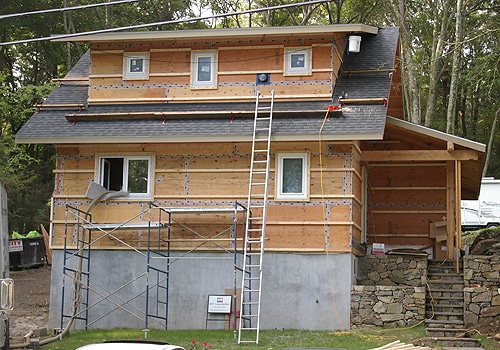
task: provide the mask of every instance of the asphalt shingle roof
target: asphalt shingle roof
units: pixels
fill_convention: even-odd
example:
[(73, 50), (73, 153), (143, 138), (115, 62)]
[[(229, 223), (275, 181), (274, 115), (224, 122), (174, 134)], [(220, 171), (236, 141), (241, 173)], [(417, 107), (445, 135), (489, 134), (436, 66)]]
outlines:
[[(67, 104), (67, 107), (55, 108), (43, 108), (32, 116), (16, 135), (16, 141), (23, 143), (127, 142), (146, 142), (190, 140), (197, 141), (208, 139), (225, 141), (249, 139), (252, 135), (254, 103), (180, 103), (89, 105), (82, 111), (70, 104), (87, 104), (89, 82), (84, 83), (78, 78), (88, 78), (90, 67), (90, 56), (87, 52), (68, 74), (63, 82), (44, 102), (48, 105)], [(306, 140), (317, 136), (322, 126), (327, 107), (337, 103), (337, 97), (343, 92), (347, 93), (348, 98), (367, 98), (388, 97), (390, 90), (390, 74), (376, 73), (351, 75), (340, 73), (332, 100), (297, 102), (274, 102), (273, 137), (285, 139)], [(345, 140), (381, 138), (385, 127), (386, 106), (380, 103), (368, 104), (343, 105), (342, 116), (329, 118), (322, 128), (323, 139), (340, 139)], [(381, 28), (377, 35), (367, 34), (362, 35), (361, 52), (357, 54), (345, 54), (342, 71), (366, 69), (393, 68), (398, 37), (398, 28)], [(144, 113), (150, 117), (91, 119), (85, 120), (84, 115), (110, 114), (108, 113)], [(169, 114), (164, 118), (150, 118), (152, 112)], [(81, 118), (67, 118), (67, 115), (81, 113)], [(220, 112), (217, 117), (213, 116), (213, 112)], [(174, 114), (182, 112), (182, 116)]]

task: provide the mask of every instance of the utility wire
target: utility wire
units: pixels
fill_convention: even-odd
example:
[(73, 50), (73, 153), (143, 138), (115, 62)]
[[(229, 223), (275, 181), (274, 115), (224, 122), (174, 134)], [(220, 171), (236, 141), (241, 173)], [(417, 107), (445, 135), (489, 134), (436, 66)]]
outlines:
[(48, 9), (28, 12), (20, 13), (16, 13), (0, 15), (0, 19), (18, 17), (30, 15), (41, 14), (56, 12), (61, 12), (75, 10), (90, 8), (95, 7), (112, 5), (126, 3), (137, 2), (143, 0), (117, 0), (119, 1), (114, 1), (103, 3), (92, 4), (76, 6), (60, 8)]
[(3, 46), (51, 40), (83, 36), (86, 35), (98, 34), (134, 29), (170, 24), (196, 22), (195, 21), (215, 19), (223, 17), (256, 13), (293, 7), (305, 5), (311, 5), (330, 2), (333, 0), (317, 0), (313, 1), (306, 1), (298, 3), (273, 6), (250, 10), (239, 11), (207, 16), (188, 18), (183, 18), (176, 20), (164, 21), (128, 26), (91, 31), (76, 33), (63, 34), (46, 37), (27, 39), (0, 43), (0, 47)]

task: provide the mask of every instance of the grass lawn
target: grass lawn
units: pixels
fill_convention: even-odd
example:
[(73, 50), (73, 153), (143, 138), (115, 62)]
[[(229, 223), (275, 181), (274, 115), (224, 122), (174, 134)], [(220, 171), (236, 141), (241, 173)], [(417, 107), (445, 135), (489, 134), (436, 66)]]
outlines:
[[(338, 348), (352, 350), (361, 350), (375, 348), (398, 340), (407, 344), (426, 336), (423, 325), (411, 328), (398, 328), (394, 329), (374, 328), (352, 331), (315, 331), (293, 330), (262, 330), (260, 334), (259, 347), (253, 343), (237, 344), (237, 336), (233, 331), (215, 330), (197, 330), (165, 331), (153, 330), (148, 333), (148, 340), (159, 340), (184, 347), (187, 350), (206, 350), (211, 349), (234, 350), (251, 349), (278, 350), (284, 348), (309, 347), (326, 348)], [(44, 345), (41, 350), (73, 350), (80, 346), (91, 343), (98, 343), (109, 340), (128, 339), (144, 339), (144, 333), (140, 330), (117, 329), (109, 330), (74, 331), (60, 340)], [(206, 342), (206, 347), (202, 344)]]

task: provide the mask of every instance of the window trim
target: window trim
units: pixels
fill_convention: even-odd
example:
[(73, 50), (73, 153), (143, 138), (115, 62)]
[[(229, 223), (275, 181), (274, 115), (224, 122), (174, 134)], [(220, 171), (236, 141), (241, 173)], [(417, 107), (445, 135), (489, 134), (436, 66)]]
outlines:
[[(104, 154), (97, 156), (97, 162), (96, 173), (97, 183), (105, 187), (103, 183), (104, 181), (104, 166), (103, 166), (105, 159), (116, 158), (123, 159), (123, 187), (122, 191), (127, 191), (128, 185), (128, 173), (129, 161), (134, 160), (148, 160), (148, 176), (147, 193), (128, 193), (127, 199), (133, 198), (144, 199), (149, 199), (152, 197), (153, 189), (153, 159), (154, 159), (152, 155), (136, 155), (132, 154), (126, 155), (116, 155)], [(120, 197), (116, 199), (124, 198)]]
[[(217, 64), (218, 52), (215, 50), (204, 50), (200, 51), (192, 51), (191, 58), (191, 89), (216, 89), (218, 81), (218, 73)], [(210, 64), (210, 81), (200, 81), (198, 78), (198, 72), (199, 58), (209, 57), (211, 61)]]
[[(312, 75), (312, 47), (288, 47), (284, 49), (284, 76), (305, 75)], [(304, 55), (304, 67), (292, 67), (292, 55), (301, 53), (305, 54)]]
[[(150, 61), (149, 56), (149, 52), (136, 52), (132, 53), (125, 53), (124, 55), (123, 72), (123, 76), (125, 80), (138, 80), (149, 79), (149, 65)], [(139, 72), (134, 72), (130, 71), (131, 63), (133, 59), (143, 59), (143, 71)]]
[[(275, 194), (276, 200), (287, 201), (308, 201), (309, 199), (310, 184), (309, 153), (288, 152), (284, 153), (278, 153), (276, 159), (277, 159), (276, 170), (276, 179)], [(295, 159), (298, 158), (302, 159), (302, 193), (283, 193), (281, 189), (282, 189), (283, 179), (283, 159)]]

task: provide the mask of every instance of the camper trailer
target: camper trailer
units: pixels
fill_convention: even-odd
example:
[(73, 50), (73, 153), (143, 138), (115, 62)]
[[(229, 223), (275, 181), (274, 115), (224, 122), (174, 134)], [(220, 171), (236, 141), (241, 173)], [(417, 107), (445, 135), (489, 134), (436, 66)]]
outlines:
[(483, 178), (481, 184), (479, 198), (476, 200), (462, 200), (461, 203), (462, 211), (461, 215), (462, 231), (469, 231), (484, 228), (488, 228), (500, 226), (500, 179), (488, 178)]

